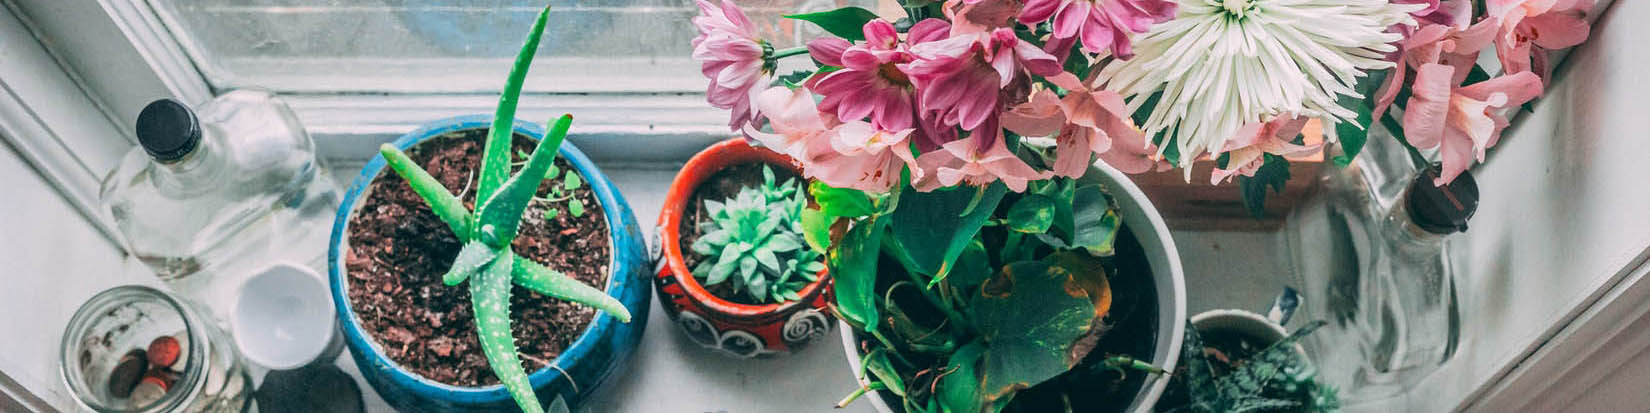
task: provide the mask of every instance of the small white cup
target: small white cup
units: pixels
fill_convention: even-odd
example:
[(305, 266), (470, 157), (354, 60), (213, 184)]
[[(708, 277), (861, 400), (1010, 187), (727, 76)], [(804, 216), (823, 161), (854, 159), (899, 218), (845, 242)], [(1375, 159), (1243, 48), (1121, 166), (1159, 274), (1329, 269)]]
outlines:
[(338, 341), (334, 308), (330, 299), (330, 290), (319, 274), (303, 265), (280, 261), (249, 277), (240, 288), (231, 321), (235, 343), (244, 357), (256, 364), (274, 370), (290, 370), (307, 365), (323, 355)]

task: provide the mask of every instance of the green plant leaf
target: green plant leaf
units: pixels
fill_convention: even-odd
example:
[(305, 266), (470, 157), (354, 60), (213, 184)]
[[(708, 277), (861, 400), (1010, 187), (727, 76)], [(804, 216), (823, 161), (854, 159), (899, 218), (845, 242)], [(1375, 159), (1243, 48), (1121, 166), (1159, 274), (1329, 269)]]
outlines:
[(1238, 185), (1245, 209), (1256, 219), (1262, 218), (1265, 213), (1264, 207), (1268, 187), (1281, 194), (1291, 176), (1288, 159), (1270, 154), (1264, 154), (1262, 165), (1252, 177), (1244, 176), (1237, 176)]
[(814, 13), (787, 15), (782, 17), (812, 22), (831, 34), (852, 41), (861, 41), (865, 40), (862, 27), (868, 22), (877, 18), (876, 14), (868, 10), (857, 7), (844, 7), (828, 11)]
[(886, 385), (888, 390), (898, 396), (902, 397), (906, 397), (905, 385), (903, 380), (887, 357), (885, 349), (879, 348), (869, 352), (863, 360), (868, 371), (880, 381)]
[(831, 187), (819, 181), (815, 181), (809, 186), (809, 191), (822, 212), (827, 216), (853, 218), (868, 216), (877, 212), (870, 197), (863, 192), (858, 190)]
[(559, 210), (552, 208), (546, 208), (544, 215), (544, 219), (548, 221), (549, 220), (554, 220), (559, 214)]
[[(955, 267), (944, 280), (960, 290), (967, 289), (980, 284), (993, 275), (994, 271), (990, 265), (990, 255), (985, 249), (983, 243), (978, 240), (973, 240), (965, 248), (956, 261)], [(931, 281), (930, 286), (938, 283), (942, 279), (936, 278)]]
[(513, 142), (514, 123), (517, 106), (524, 81), (540, 42), (548, 18), (549, 6), (541, 10), (516, 58), (503, 89), (484, 145), (481, 169), (477, 187), (477, 200), (490, 199), (504, 185), (511, 170), (509, 152)]
[(1084, 185), (1075, 188), (1072, 203), (1074, 230), (1071, 246), (1084, 249), (1095, 256), (1108, 256), (1112, 254), (1115, 240), (1121, 225), (1121, 217), (1109, 194), (1099, 185)]
[(572, 191), (581, 188), (584, 182), (577, 173), (569, 173), (563, 176), (563, 190)]
[(443, 277), (443, 284), (450, 286), (455, 286), (477, 271), (483, 266), (493, 261), (499, 254), (499, 250), (490, 247), (480, 241), (472, 240), (464, 244), (449, 270)]
[(830, 226), (834, 220), (819, 209), (813, 208), (806, 208), (802, 210), (800, 220), (802, 228), (802, 233), (807, 244), (815, 251), (825, 251), (831, 246), (830, 237)]
[(943, 279), (948, 273), (953, 263), (996, 209), (1008, 189), (1000, 183), (994, 183), (982, 192), (972, 187), (942, 189), (929, 192), (919, 192), (909, 188), (901, 195), (900, 204), (891, 215), (891, 235), (904, 249), (919, 272)]
[(555, 298), (586, 305), (611, 314), (621, 322), (630, 323), (631, 313), (620, 301), (603, 291), (544, 266), (524, 257), (514, 256), (514, 267), (511, 274), (516, 284), (535, 292)]
[(839, 244), (827, 251), (828, 265), (833, 277), (837, 315), (846, 321), (867, 331), (875, 331), (879, 317), (876, 303), (877, 295), (875, 290), (879, 253), (889, 218), (873, 216), (856, 224), (845, 233)]
[(511, 329), (510, 312), (511, 273), (514, 254), (506, 250), (500, 254), (469, 284), (478, 337), (487, 360), (494, 373), (524, 412), (543, 412), (521, 365)]
[(982, 377), (978, 368), (979, 361), (988, 348), (979, 340), (963, 346), (950, 356), (946, 369), (952, 372), (939, 379), (937, 397), (948, 412), (979, 412), (983, 410), (985, 398), (981, 390)]
[(496, 248), (504, 248), (514, 239), (525, 208), (536, 194), (545, 174), (557, 155), (559, 147), (566, 135), (572, 120), (572, 115), (564, 115), (555, 121), (551, 129), (539, 143), (531, 155), (527, 165), (481, 205), (477, 238)]
[(471, 214), (463, 203), (430, 174), (414, 162), (402, 151), (389, 144), (382, 144), (379, 151), (392, 170), (408, 182), (409, 186), (429, 205), (438, 218), (448, 225), (459, 239), (464, 240), (472, 239), (470, 230)]
[(576, 199), (570, 199), (568, 205), (569, 212), (574, 218), (582, 217), (586, 212), (584, 203), (580, 200)]
[(1356, 113), (1356, 119), (1335, 123), (1335, 133), (1344, 152), (1333, 159), (1338, 167), (1345, 167), (1359, 154), (1367, 141), (1369, 128), (1372, 124), (1375, 95), (1388, 74), (1386, 70), (1367, 72), (1366, 76), (1359, 80), (1354, 89), (1361, 97), (1339, 96), (1338, 105)]
[(989, 347), (982, 360), (982, 389), (987, 401), (994, 401), (1063, 373), (1075, 366), (1082, 356), (1072, 349), (1090, 330), (1094, 317), (1094, 308), (1086, 290), (1077, 285), (1072, 276), (1063, 268), (1039, 261), (1023, 261), (1010, 264), (986, 282), (971, 303), (977, 328)]
[(1029, 194), (1016, 201), (1007, 214), (1008, 227), (1012, 230), (1024, 233), (1043, 233), (1049, 230), (1056, 215), (1054, 200), (1046, 196), (1035, 194)]

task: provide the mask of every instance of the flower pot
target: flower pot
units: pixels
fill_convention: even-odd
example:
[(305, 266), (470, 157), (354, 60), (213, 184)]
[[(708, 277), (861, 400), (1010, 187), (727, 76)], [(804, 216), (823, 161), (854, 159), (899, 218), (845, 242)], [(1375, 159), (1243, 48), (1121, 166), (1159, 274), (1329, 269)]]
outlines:
[[(646, 282), (647, 257), (639, 225), (615, 186), (572, 143), (563, 143), (558, 153), (584, 178), (603, 212), (599, 218), (607, 225), (610, 259), (606, 264), (606, 292), (623, 303), (633, 314), (634, 323), (623, 323), (606, 312), (598, 312), (569, 345), (547, 366), (531, 372), (528, 379), (545, 406), (558, 397), (574, 406), (622, 370), (641, 337), (648, 317), (650, 290)], [(331, 236), (328, 263), (331, 289), (345, 343), (363, 376), (386, 402), (400, 410), (430, 411), (483, 410), (515, 411), (517, 407), (504, 387), (497, 384), (475, 387), (453, 386), (411, 372), (387, 356), (381, 343), (364, 328), (361, 315), (351, 303), (349, 269), (345, 262), (350, 250), (349, 223), (369, 198), (373, 180), (385, 171), (386, 161), (380, 155), (367, 164), (351, 186), (339, 210)], [(437, 137), (463, 131), (486, 130), (491, 122), (491, 116), (474, 115), (437, 120), (392, 142), (396, 147), (406, 150)], [(540, 139), (545, 131), (540, 126), (518, 121), (514, 133)], [(465, 288), (439, 285), (430, 288)]]
[(829, 277), (826, 271), (820, 270), (817, 280), (807, 285), (799, 293), (801, 300), (757, 305), (737, 303), (711, 293), (692, 275), (680, 241), (684, 228), (682, 222), (697, 189), (720, 171), (734, 166), (756, 163), (801, 173), (787, 156), (766, 149), (749, 146), (743, 139), (733, 138), (708, 147), (689, 160), (672, 182), (661, 211), (655, 248), (659, 248), (655, 281), (662, 306), (682, 330), (696, 343), (739, 358), (786, 354), (826, 335), (831, 325), (831, 317), (827, 311)]
[[(1153, 278), (1153, 286), (1156, 293), (1155, 335), (1152, 355), (1147, 362), (1171, 371), (1175, 368), (1182, 345), (1186, 309), (1184, 279), (1182, 265), (1170, 233), (1159, 214), (1139, 188), (1123, 173), (1103, 164), (1097, 164), (1079, 181), (1105, 184), (1121, 210), (1124, 227), (1131, 230), (1133, 238), (1139, 245)], [(1125, 411), (1144, 411), (1150, 408), (1162, 394), (1168, 382), (1164, 376), (1150, 375), (1143, 382)], [(857, 343), (860, 341), (851, 327), (843, 321), (840, 326), (842, 342), (845, 347), (850, 369), (856, 372), (862, 371), (860, 359), (863, 355)], [(899, 400), (884, 390), (865, 395), (879, 412), (891, 413), (896, 411), (884, 400)], [(1119, 246), (1125, 242), (1120, 234)]]

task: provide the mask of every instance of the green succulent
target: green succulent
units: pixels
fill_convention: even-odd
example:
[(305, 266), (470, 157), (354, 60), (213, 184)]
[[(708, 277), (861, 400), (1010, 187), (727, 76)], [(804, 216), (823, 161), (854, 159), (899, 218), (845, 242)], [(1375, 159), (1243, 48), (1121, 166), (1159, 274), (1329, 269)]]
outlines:
[(817, 273), (825, 268), (821, 254), (805, 246), (802, 231), (801, 214), (807, 203), (806, 195), (794, 178), (777, 185), (773, 170), (764, 164), (764, 183), (760, 186), (742, 188), (734, 197), (722, 201), (706, 200), (703, 205), (711, 220), (699, 224), (703, 235), (692, 244), (692, 251), (707, 257), (693, 269), (692, 274), (706, 286), (728, 283), (736, 290), (745, 292), (759, 303), (800, 300), (799, 291), (817, 279)]
[[(550, 11), (547, 6), (538, 16), (508, 78), (484, 145), (483, 158), (477, 184), (477, 210), (473, 213), (438, 181), (397, 148), (386, 143), (379, 150), (388, 163), (453, 231), (464, 244), (443, 280), (446, 285), (455, 286), (469, 279), (478, 337), (489, 364), (497, 377), (523, 411), (534, 413), (543, 411), (522, 367), (511, 331), (509, 298), (514, 284), (545, 295), (586, 305), (610, 313), (623, 322), (629, 323), (631, 315), (624, 305), (604, 292), (514, 253), (509, 245), (517, 234), (522, 216), (544, 179), (555, 175), (553, 162), (572, 121), (571, 115), (563, 115), (553, 123), (547, 135), (540, 140), (519, 173), (509, 177), (512, 167), (510, 152), (515, 112), (524, 79), (542, 35)], [(561, 198), (562, 188), (576, 188), (583, 183), (570, 171), (552, 196)], [(575, 210), (570, 203), (570, 214), (582, 215), (582, 203)]]

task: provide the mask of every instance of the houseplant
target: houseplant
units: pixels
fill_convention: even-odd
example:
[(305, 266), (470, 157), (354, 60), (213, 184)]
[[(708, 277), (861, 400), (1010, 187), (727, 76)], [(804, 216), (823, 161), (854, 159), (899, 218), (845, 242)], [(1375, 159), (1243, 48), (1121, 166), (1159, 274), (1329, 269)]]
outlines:
[(807, 204), (806, 183), (797, 177), (799, 171), (787, 157), (763, 148), (753, 147), (740, 139), (731, 139), (711, 146), (690, 159), (674, 179), (660, 213), (658, 247), (661, 251), (656, 282), (662, 306), (696, 343), (739, 357), (787, 353), (827, 334), (832, 318), (825, 311), (829, 278), (822, 255), (805, 246), (800, 233), (799, 211)]
[(1316, 379), (1316, 371), (1298, 341), (1326, 323), (1320, 321), (1307, 324), (1289, 334), (1279, 323), (1247, 311), (1237, 310), (1212, 310), (1193, 317), (1188, 322), (1181, 366), (1174, 374), (1168, 393), (1156, 408), (1166, 412), (1249, 412), (1253, 411), (1318, 412), (1339, 410), (1339, 402), (1334, 388), (1319, 383)]
[[(646, 318), (649, 289), (645, 283), (645, 258), (636, 221), (610, 182), (574, 147), (560, 145), (571, 123), (570, 115), (559, 119), (548, 136), (538, 126), (514, 120), (515, 104), (548, 15), (548, 7), (538, 17), (506, 83), (497, 113), (491, 119), (477, 116), (441, 120), (386, 145), (352, 185), (335, 223), (329, 257), (330, 282), (348, 347), (363, 374), (385, 400), (401, 409), (521, 409), (534, 412), (558, 399), (574, 405), (618, 369), (640, 338), (642, 323), (628, 324), (632, 316)], [(522, 367), (517, 352), (534, 371), (529, 375)], [(484, 385), (495, 377), (503, 385)], [(396, 174), (381, 174), (387, 164)], [(512, 164), (523, 166), (511, 177)], [(520, 159), (512, 162), (512, 146)]]

